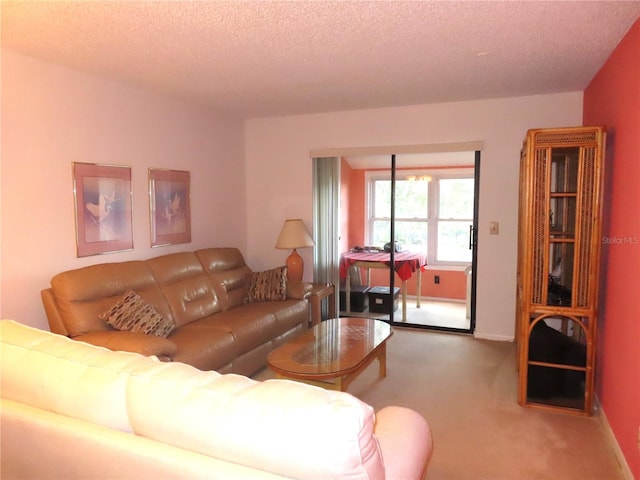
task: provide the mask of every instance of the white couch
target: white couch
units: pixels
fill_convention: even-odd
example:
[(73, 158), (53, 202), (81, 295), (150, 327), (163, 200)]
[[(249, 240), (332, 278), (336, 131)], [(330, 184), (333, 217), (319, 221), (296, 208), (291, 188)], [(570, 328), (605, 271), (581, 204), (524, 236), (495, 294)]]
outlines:
[(24, 478), (90, 479), (97, 478), (166, 479), (170, 478), (243, 479), (417, 479), (423, 477), (432, 451), (432, 438), (426, 421), (414, 411), (399, 407), (386, 407), (375, 414), (373, 408), (347, 393), (330, 391), (286, 380), (257, 381), (235, 374), (222, 375), (213, 371), (202, 371), (182, 363), (169, 363), (134, 353), (112, 351), (19, 324), (9, 319), (0, 322), (1, 459), (0, 475), (3, 479)]

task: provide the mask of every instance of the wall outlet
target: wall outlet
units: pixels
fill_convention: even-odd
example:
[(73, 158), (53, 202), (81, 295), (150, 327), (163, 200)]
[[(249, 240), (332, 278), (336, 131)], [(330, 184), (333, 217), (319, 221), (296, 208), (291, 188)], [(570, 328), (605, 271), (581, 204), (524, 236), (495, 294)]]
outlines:
[(434, 283), (436, 284), (440, 284), (440, 277), (439, 275), (435, 275), (434, 278)]

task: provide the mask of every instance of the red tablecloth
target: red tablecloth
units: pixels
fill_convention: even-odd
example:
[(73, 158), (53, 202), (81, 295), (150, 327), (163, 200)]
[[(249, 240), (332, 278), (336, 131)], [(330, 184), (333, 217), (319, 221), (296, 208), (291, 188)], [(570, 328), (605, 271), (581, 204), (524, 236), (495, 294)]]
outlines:
[[(394, 268), (401, 280), (408, 280), (416, 270), (423, 269), (426, 264), (426, 253), (410, 251), (396, 252), (394, 256), (395, 268)], [(341, 255), (340, 264), (340, 277), (344, 279), (347, 274), (347, 269), (356, 262), (361, 261), (381, 263), (389, 267), (391, 262), (390, 259), (390, 253), (384, 252), (347, 252)]]

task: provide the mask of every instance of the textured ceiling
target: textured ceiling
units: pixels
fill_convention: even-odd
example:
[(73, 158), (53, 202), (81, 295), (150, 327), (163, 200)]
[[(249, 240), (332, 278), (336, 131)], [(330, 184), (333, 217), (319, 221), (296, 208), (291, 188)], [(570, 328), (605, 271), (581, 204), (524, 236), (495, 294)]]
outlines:
[(243, 117), (307, 113), (514, 96), (583, 90), (640, 13), (640, 1), (354, 1), (47, 1), (2, 1), (2, 48), (201, 103)]

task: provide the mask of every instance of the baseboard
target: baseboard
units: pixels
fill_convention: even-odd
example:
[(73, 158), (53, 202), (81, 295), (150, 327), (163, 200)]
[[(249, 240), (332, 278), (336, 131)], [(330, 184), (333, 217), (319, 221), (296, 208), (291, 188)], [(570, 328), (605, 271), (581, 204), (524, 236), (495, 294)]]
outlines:
[(514, 342), (515, 338), (514, 336), (506, 336), (500, 335), (486, 334), (480, 333), (476, 331), (475, 333), (474, 331), (474, 338), (486, 340), (497, 341), (510, 342)]
[[(451, 303), (456, 303), (465, 304), (467, 300), (463, 299), (453, 298), (441, 297), (437, 297), (427, 296), (421, 295), (421, 301), (436, 301)], [(407, 294), (407, 300), (414, 303), (417, 299), (417, 295), (411, 295)]]
[(607, 418), (605, 412), (600, 403), (596, 394), (594, 400), (596, 410), (598, 418), (604, 429), (609, 442), (621, 467), (625, 480), (634, 480), (634, 477), (623, 453), (619, 445)]

